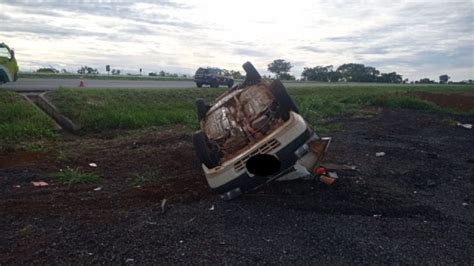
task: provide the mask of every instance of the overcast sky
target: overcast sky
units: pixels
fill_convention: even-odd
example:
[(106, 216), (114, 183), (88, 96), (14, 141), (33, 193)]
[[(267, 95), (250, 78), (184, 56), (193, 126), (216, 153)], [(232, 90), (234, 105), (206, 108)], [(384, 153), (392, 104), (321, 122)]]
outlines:
[(228, 69), (241, 70), (241, 65), (246, 61), (251, 61), (262, 73), (266, 73), (267, 64), (277, 58), (286, 59), (294, 65), (292, 73), (299, 77), (303, 68), (319, 65), (337, 65), (353, 62), (374, 66), (383, 72), (395, 71), (412, 80), (427, 77), (437, 80), (439, 75), (447, 73), (455, 80), (474, 79), (474, 0), (460, 1), (361, 1), (339, 0), (325, 1), (307, 0), (276, 1), (236, 0), (232, 1), (214, 0), (181, 1), (165, 0), (139, 2), (123, 1), (118, 2), (66, 1), (29, 1), (25, 2), (0, 0), (0, 42), (4, 42), (15, 48), (20, 67), (24, 70), (32, 70), (49, 65), (74, 71), (81, 65), (94, 66), (104, 73), (106, 63), (125, 72), (136, 73), (140, 67), (145, 73), (162, 70), (190, 74), (199, 66), (215, 66)]

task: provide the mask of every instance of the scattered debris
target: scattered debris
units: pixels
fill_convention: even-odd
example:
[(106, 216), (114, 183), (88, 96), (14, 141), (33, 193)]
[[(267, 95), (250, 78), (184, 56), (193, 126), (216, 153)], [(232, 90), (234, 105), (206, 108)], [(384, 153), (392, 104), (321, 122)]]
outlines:
[(134, 262), (134, 259), (130, 258), (127, 258), (125, 262), (127, 263), (130, 262)]
[(166, 209), (166, 207), (165, 209), (166, 205), (167, 199), (165, 198), (161, 201), (161, 205), (162, 213), (165, 213)]
[(386, 155), (386, 153), (384, 152), (378, 152), (374, 155), (376, 155), (376, 157), (382, 157)]
[(21, 188), (21, 185), (15, 185), (12, 187), (17, 188)]
[(214, 205), (212, 205), (209, 209), (209, 211), (214, 211), (215, 209)]
[(383, 216), (380, 214), (374, 214), (373, 217), (375, 218), (379, 218)]
[(95, 168), (97, 167), (97, 164), (95, 163), (89, 163), (89, 166)]
[(328, 185), (332, 185), (336, 180), (337, 179), (329, 176), (323, 175), (322, 174), (319, 178), (321, 182), (322, 182)]
[(44, 187), (49, 186), (49, 184), (43, 181), (33, 181), (31, 182), (34, 187)]
[(314, 173), (316, 176), (320, 176), (326, 174), (327, 172), (326, 168), (322, 167), (318, 167), (320, 168), (316, 168), (314, 171)]
[(97, 187), (92, 190), (96, 191), (101, 191), (102, 189), (102, 187)]
[(466, 202), (463, 202), (462, 205), (463, 206), (467, 206), (470, 205)]
[(329, 172), (327, 173), (329, 177), (336, 179), (338, 178), (338, 174), (335, 172)]
[(197, 217), (192, 217), (192, 218), (185, 222), (185, 224), (187, 224), (193, 222), (196, 218)]
[(457, 126), (462, 127), (466, 129), (472, 129), (472, 124), (465, 124), (457, 122), (456, 126), (457, 124)]

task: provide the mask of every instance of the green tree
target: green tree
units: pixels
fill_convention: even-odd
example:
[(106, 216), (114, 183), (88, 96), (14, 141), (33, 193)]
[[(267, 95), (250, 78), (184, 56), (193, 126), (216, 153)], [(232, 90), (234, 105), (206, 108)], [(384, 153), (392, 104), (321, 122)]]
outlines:
[(402, 83), (403, 81), (403, 77), (395, 72), (391, 72), (389, 73), (383, 73), (378, 77), (377, 78), (377, 82), (386, 83)]
[(449, 82), (447, 81), (451, 78), (446, 74), (442, 75), (440, 75), (439, 78), (439, 80), (441, 84), (445, 84)]
[(282, 80), (295, 80), (295, 76), (292, 75), (288, 73), (284, 73), (280, 74), (279, 78)]
[(245, 77), (239, 72), (241, 71), (237, 71), (231, 70), (230, 71), (231, 76), (235, 79), (242, 79)]
[(360, 82), (375, 82), (377, 79), (377, 77), (380, 73), (376, 68), (368, 66), (366, 67), (365, 65), (361, 64), (350, 63), (348, 64), (344, 64), (338, 67), (337, 71), (341, 73), (342, 77), (344, 77), (347, 81)]
[(283, 59), (277, 59), (272, 62), (273, 63), (268, 64), (268, 70), (271, 72), (276, 74), (277, 78), (281, 78), (279, 77), (283, 74), (288, 74), (288, 73), (292, 67), (291, 63), (286, 61)]
[(302, 77), (306, 80), (316, 81), (327, 82), (337, 82), (341, 76), (340, 72), (335, 71), (334, 72), (332, 64), (327, 66), (318, 66), (311, 68), (304, 68), (303, 72), (302, 73)]
[(90, 75), (95, 75), (99, 74), (99, 71), (98, 70), (91, 67), (85, 66), (81, 66), (81, 68), (76, 72), (79, 74), (85, 75), (83, 74)]
[(423, 78), (421, 79), (420, 79), (419, 83), (427, 84), (430, 83), (436, 83), (434, 81), (429, 79), (430, 78)]
[(50, 68), (40, 68), (35, 72), (40, 73), (51, 73), (55, 74), (60, 72), (59, 71), (52, 67), (48, 67)]

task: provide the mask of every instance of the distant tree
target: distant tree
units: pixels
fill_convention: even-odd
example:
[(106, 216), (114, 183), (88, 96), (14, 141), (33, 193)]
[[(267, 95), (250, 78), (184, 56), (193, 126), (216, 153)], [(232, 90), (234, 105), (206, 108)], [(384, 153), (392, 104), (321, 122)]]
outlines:
[(79, 74), (85, 75), (83, 74), (90, 75), (95, 75), (99, 74), (99, 71), (98, 70), (91, 67), (85, 66), (81, 66), (81, 68), (76, 72)]
[(61, 73), (65, 74), (70, 73), (66, 70), (68, 69), (63, 68), (62, 70), (61, 68)]
[(116, 69), (112, 69), (111, 73), (113, 74), (111, 75), (120, 75), (121, 71), (121, 70)]
[(434, 83), (435, 83), (434, 81), (429, 79), (430, 78), (423, 78), (421, 79), (420, 79), (419, 83), (425, 84)]
[(40, 73), (51, 73), (55, 74), (60, 72), (59, 71), (52, 67), (48, 67), (50, 68), (40, 68), (35, 72)]
[(304, 69), (301, 76), (306, 80), (316, 81), (327, 82), (334, 82), (338, 81), (341, 76), (340, 72), (334, 71), (332, 65), (327, 65), (329, 66), (317, 66), (313, 68), (304, 68)]
[(390, 72), (392, 73), (382, 73), (376, 80), (377, 82), (386, 83), (402, 83), (403, 81), (403, 77), (395, 72)]
[(344, 64), (338, 67), (337, 71), (341, 73), (342, 77), (344, 77), (347, 81), (360, 82), (375, 82), (377, 79), (377, 77), (380, 73), (376, 68), (368, 66), (366, 67), (365, 65), (361, 64), (350, 63), (348, 64)]
[(279, 79), (282, 74), (288, 74), (288, 73), (292, 67), (291, 63), (286, 61), (283, 59), (277, 59), (272, 62), (273, 63), (268, 64), (268, 70), (273, 73), (275, 73)]
[(111, 71), (110, 65), (106, 65), (106, 73), (107, 71), (109, 76), (110, 74), (110, 69)]
[(229, 71), (231, 76), (235, 79), (242, 79), (245, 77), (239, 72), (241, 71), (237, 71), (231, 70)]
[(447, 81), (451, 78), (446, 74), (442, 75), (440, 75), (439, 78), (439, 80), (441, 84), (445, 84), (449, 82)]
[(159, 76), (163, 77), (166, 76), (167, 73), (162, 70), (159, 72)]
[(281, 73), (279, 77), (282, 80), (295, 80), (295, 76), (292, 75), (288, 73)]
[(151, 72), (147, 75), (150, 76), (157, 76), (159, 75), (155, 72)]
[(142, 75), (142, 68), (139, 69), (140, 75)]

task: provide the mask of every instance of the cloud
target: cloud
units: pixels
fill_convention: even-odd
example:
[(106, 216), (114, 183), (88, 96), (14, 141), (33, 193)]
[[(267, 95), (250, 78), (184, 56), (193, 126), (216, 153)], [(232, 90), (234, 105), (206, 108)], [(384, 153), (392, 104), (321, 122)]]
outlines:
[(102, 66), (107, 64), (124, 65), (118, 68), (134, 70), (141, 68), (152, 71), (181, 71), (190, 74), (201, 65), (219, 66), (228, 69), (240, 70), (243, 62), (250, 60), (264, 73), (267, 64), (277, 58), (284, 58), (294, 64), (293, 73), (298, 76), (304, 67), (320, 65), (337, 65), (352, 62), (375, 66), (383, 71), (396, 71), (412, 79), (428, 76), (435, 79), (440, 72), (447, 72), (455, 79), (468, 79), (473, 77), (473, 60), (474, 17), (471, 0), (455, 1), (394, 1), (382, 3), (378, 1), (367, 0), (362, 3), (348, 0), (323, 1), (313, 0), (297, 0), (291, 3), (272, 3), (271, 8), (264, 1), (244, 0), (230, 7), (217, 0), (167, 0), (131, 2), (127, 1), (98, 2), (94, 1), (19, 1), (5, 0), (0, 3), (0, 39), (16, 49), (22, 68), (34, 68), (50, 64), (73, 68), (83, 64)]
[(242, 55), (252, 57), (260, 57), (269, 55), (266, 52), (260, 51), (254, 49), (242, 48), (236, 48), (238, 49), (234, 49), (234, 52), (239, 55)]

